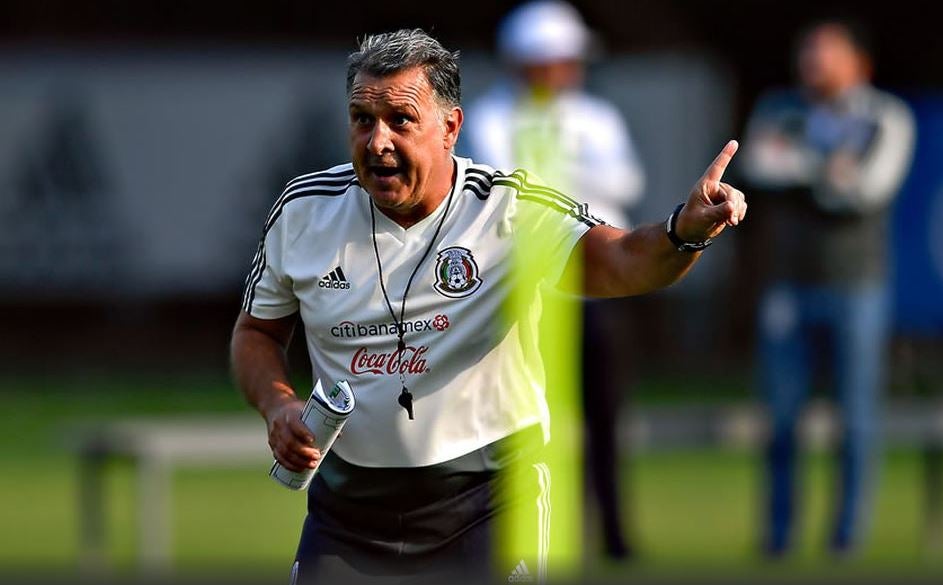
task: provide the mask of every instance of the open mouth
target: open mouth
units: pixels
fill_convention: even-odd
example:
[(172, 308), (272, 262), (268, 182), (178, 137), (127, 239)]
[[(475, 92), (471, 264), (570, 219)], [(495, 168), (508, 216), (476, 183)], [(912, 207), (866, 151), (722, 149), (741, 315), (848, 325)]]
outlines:
[(401, 172), (401, 168), (398, 166), (371, 166), (370, 169), (371, 173), (378, 177), (385, 178), (393, 177)]

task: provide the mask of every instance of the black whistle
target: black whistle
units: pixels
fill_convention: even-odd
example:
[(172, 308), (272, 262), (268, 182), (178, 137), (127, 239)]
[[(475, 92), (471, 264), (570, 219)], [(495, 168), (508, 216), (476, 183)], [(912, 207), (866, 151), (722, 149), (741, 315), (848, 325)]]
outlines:
[(414, 420), (412, 395), (404, 385), (401, 393), (398, 398), (399, 405), (403, 407), (407, 412), (410, 420)]

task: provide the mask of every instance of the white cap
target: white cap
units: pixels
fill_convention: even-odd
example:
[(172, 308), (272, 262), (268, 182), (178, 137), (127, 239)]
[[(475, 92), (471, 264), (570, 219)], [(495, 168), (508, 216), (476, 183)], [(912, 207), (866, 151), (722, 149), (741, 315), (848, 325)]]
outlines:
[(547, 62), (566, 59), (584, 59), (588, 57), (592, 39), (591, 33), (577, 10), (568, 3), (557, 0), (536, 0), (517, 7), (504, 18), (498, 29), (498, 49), (502, 57), (509, 61), (522, 64)]

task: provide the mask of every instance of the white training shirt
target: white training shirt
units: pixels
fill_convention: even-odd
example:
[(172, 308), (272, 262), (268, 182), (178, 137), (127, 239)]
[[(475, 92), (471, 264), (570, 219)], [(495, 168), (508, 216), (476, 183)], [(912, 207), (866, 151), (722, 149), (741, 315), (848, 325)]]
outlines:
[[(371, 467), (416, 467), (441, 463), (470, 452), (534, 424), (541, 424), (548, 441), (548, 412), (535, 332), (538, 311), (510, 323), (501, 313), (513, 285), (535, 290), (542, 280), (556, 283), (574, 246), (584, 233), (601, 222), (589, 215), (586, 207), (549, 188), (533, 184), (526, 172), (503, 173), (456, 156), (456, 186), (432, 214), (405, 230), (376, 208), (376, 238), (386, 291), (398, 319), (406, 283), (448, 209), (436, 242), (416, 274), (409, 291), (404, 318), (406, 351), (398, 354), (396, 329), (381, 290), (371, 228), (371, 198), (360, 186), (350, 163), (292, 179), (271, 211), (247, 281), (243, 308), (255, 318), (274, 319), (301, 312), (313, 373), (326, 387), (341, 379), (350, 381), (357, 405), (332, 450), (352, 464)], [(406, 385), (413, 395), (414, 421), (396, 401), (401, 391), (400, 370), (406, 371)], [(541, 242), (540, 246), (513, 247), (513, 241)], [(512, 270), (514, 260), (525, 269)]]

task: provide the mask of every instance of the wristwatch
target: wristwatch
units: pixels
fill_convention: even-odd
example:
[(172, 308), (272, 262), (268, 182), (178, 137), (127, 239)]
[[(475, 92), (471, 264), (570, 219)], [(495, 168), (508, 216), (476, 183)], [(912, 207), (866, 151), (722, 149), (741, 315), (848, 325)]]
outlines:
[(676, 232), (676, 225), (678, 217), (685, 204), (686, 203), (682, 203), (677, 206), (669, 217), (666, 222), (666, 232), (669, 239), (679, 252), (695, 252), (703, 250), (711, 245), (713, 242), (711, 238), (698, 242), (686, 242), (679, 238)]

